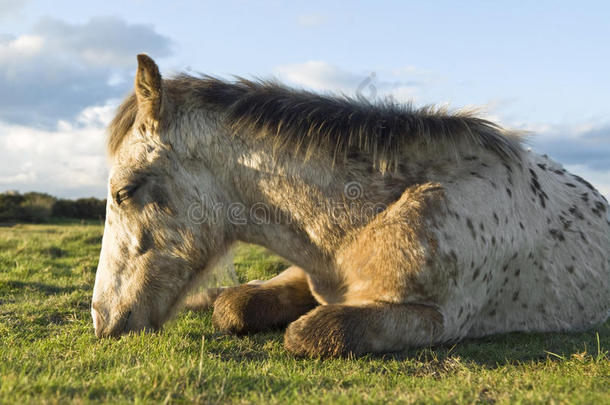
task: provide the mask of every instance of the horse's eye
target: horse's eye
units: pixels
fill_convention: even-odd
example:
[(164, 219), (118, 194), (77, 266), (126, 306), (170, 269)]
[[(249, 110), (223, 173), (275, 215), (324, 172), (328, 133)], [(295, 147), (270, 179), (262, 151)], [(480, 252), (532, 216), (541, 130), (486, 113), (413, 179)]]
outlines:
[(138, 184), (134, 184), (123, 188), (116, 192), (115, 197), (116, 204), (119, 205), (124, 201), (132, 197), (139, 185)]

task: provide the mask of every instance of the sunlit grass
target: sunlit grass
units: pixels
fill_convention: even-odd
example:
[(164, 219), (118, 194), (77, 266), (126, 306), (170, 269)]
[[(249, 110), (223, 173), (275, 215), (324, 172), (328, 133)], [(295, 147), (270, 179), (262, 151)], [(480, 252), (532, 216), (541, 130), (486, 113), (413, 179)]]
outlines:
[[(390, 356), (371, 356), (359, 359), (307, 360), (293, 358), (283, 350), (281, 332), (262, 333), (243, 337), (226, 336), (215, 333), (211, 325), (211, 313), (183, 313), (157, 334), (132, 335), (117, 339), (94, 339), (89, 307), (102, 232), (101, 224), (75, 224), (21, 225), (0, 228), (0, 403), (128, 402), (259, 402), (263, 403), (444, 402), (486, 403), (541, 402), (598, 404), (610, 403), (610, 321), (584, 333), (528, 334), (518, 333), (470, 341), (452, 346), (418, 349)], [(259, 247), (239, 245), (235, 253), (235, 265), (240, 281), (271, 277), (285, 267), (286, 263)]]

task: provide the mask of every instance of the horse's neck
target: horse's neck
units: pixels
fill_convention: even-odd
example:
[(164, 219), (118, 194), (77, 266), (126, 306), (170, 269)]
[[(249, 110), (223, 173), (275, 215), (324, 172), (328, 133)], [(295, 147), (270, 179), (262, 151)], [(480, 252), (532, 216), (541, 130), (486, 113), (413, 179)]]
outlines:
[[(229, 155), (218, 153), (211, 157), (224, 186), (247, 218), (246, 222), (235, 224), (237, 238), (243, 241), (263, 245), (301, 267), (332, 265), (336, 251), (351, 233), (372, 218), (371, 210), (386, 206), (397, 200), (408, 186), (431, 181), (444, 183), (452, 180), (473, 163), (466, 161), (464, 168), (440, 158), (420, 155), (412, 159), (396, 174), (384, 174), (370, 170), (370, 165), (356, 162), (345, 165), (333, 165), (331, 158), (315, 156), (306, 161), (287, 152), (280, 153), (282, 158), (274, 157), (271, 147), (260, 141), (246, 141), (235, 138), (219, 149), (228, 151)], [(368, 204), (364, 210), (362, 204)]]
[(235, 225), (237, 239), (242, 241), (262, 245), (294, 263), (303, 267), (312, 265), (327, 266), (330, 260), (329, 241), (338, 230), (332, 223), (328, 208), (335, 198), (337, 184), (341, 183), (341, 177), (329, 163), (321, 159), (314, 159), (304, 162), (287, 154), (283, 159), (276, 159), (269, 148), (259, 144), (245, 144), (236, 139), (232, 146), (230, 158), (218, 163), (221, 168), (223, 186), (229, 189), (237, 209), (242, 211), (247, 220)]

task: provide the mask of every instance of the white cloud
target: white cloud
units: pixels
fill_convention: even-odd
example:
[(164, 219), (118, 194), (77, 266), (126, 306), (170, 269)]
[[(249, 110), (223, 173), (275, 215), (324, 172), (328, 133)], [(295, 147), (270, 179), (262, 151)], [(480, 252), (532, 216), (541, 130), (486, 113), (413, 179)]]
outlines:
[(148, 51), (157, 57), (168, 56), (171, 52), (171, 40), (155, 32), (154, 28), (148, 25), (136, 24), (129, 24), (117, 17), (93, 17), (86, 24), (74, 25), (57, 19), (45, 18), (39, 21), (33, 28), (34, 33), (46, 38), (51, 52), (62, 52), (77, 58), (79, 62), (92, 66), (133, 68), (135, 54)]
[(6, 62), (10, 57), (30, 56), (40, 51), (44, 42), (44, 38), (37, 35), (24, 35), (0, 45), (0, 61)]
[(322, 61), (308, 61), (303, 63), (278, 66), (274, 69), (274, 73), (282, 79), (307, 88), (318, 91), (329, 91), (340, 92), (348, 94), (355, 92), (360, 82), (364, 81), (366, 76), (352, 73), (326, 63)]
[(73, 122), (58, 121), (55, 130), (37, 129), (25, 126), (0, 122), (0, 159), (3, 168), (0, 178), (0, 190), (41, 191), (64, 197), (80, 197), (90, 195), (104, 198), (107, 173), (107, 163), (105, 153), (105, 129), (116, 108), (116, 100), (102, 105), (85, 108)]
[[(83, 24), (71, 24), (54, 18), (43, 18), (23, 35), (13, 36), (0, 34), (0, 190), (42, 191), (63, 197), (104, 196), (107, 173), (105, 151), (105, 127), (112, 117), (119, 98), (130, 90), (132, 77), (136, 64), (135, 54), (146, 52), (157, 58), (171, 55), (171, 40), (155, 31), (152, 26), (128, 23), (118, 17), (96, 17)], [(15, 3), (0, 0), (0, 12), (9, 11), (17, 13), (19, 9)]]
[(71, 24), (53, 18), (42, 18), (28, 33), (16, 37), (0, 36), (0, 119), (4, 122), (52, 129), (58, 119), (71, 120), (86, 106), (103, 103), (110, 98), (122, 97), (130, 88), (128, 78), (135, 69), (137, 53), (146, 52), (157, 58), (171, 55), (172, 40), (156, 32), (150, 25), (130, 24), (117, 17), (96, 17), (83, 24)]

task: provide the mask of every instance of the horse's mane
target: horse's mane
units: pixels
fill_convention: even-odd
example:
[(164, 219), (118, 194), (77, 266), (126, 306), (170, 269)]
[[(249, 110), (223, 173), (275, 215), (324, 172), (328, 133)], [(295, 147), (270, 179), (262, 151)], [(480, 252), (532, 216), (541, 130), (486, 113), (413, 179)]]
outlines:
[[(353, 151), (369, 152), (376, 163), (383, 162), (387, 165), (395, 164), (404, 156), (408, 146), (416, 143), (434, 147), (441, 143), (454, 145), (463, 140), (496, 153), (504, 158), (511, 159), (518, 158), (522, 149), (519, 136), (467, 111), (449, 112), (444, 108), (427, 107), (415, 108), (410, 104), (400, 104), (390, 100), (374, 103), (361, 98), (352, 98), (345, 96), (324, 95), (302, 90), (293, 89), (272, 81), (255, 81), (238, 78), (234, 83), (207, 76), (196, 78), (185, 74), (163, 82), (170, 92), (181, 94), (190, 102), (205, 108), (218, 111), (228, 127), (235, 133), (269, 139), (274, 150), (286, 149), (295, 152), (303, 152), (308, 156), (323, 150), (330, 152), (333, 158), (341, 158)], [(110, 126), (109, 151), (114, 153), (134, 121), (137, 110), (136, 100), (133, 93), (123, 102)]]

